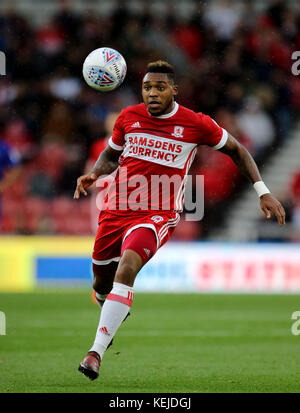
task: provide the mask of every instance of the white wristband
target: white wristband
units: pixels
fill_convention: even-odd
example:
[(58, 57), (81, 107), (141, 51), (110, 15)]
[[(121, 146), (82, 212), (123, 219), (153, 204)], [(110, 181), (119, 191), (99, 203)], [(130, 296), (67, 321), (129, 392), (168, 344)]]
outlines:
[(270, 193), (270, 191), (264, 183), (263, 181), (258, 181), (253, 184), (253, 186), (254, 188), (257, 193), (258, 197), (260, 197), (265, 194)]

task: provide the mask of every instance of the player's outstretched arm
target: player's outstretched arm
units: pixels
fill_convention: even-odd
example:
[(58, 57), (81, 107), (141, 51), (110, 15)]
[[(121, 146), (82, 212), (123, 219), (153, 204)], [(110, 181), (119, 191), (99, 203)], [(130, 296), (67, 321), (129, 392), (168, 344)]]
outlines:
[(104, 151), (102, 151), (100, 155), (92, 169), (90, 173), (80, 176), (77, 180), (77, 185), (74, 194), (73, 198), (79, 200), (80, 194), (87, 195), (86, 189), (92, 185), (98, 178), (99, 176), (104, 175), (108, 175), (114, 171), (118, 166), (118, 162), (120, 155), (122, 151), (118, 151), (114, 149), (107, 145)]
[(229, 134), (226, 144), (219, 150), (223, 153), (230, 156), (239, 169), (253, 184), (260, 198), (260, 206), (267, 219), (271, 218), (272, 212), (276, 217), (279, 225), (281, 226), (285, 224), (285, 211), (280, 202), (274, 197), (270, 193), (262, 181), (258, 168), (253, 158), (244, 146), (239, 143), (234, 137)]

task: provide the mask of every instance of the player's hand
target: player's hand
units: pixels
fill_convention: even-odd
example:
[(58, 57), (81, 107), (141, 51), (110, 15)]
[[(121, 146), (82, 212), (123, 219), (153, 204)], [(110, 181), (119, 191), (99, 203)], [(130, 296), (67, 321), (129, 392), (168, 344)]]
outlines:
[(74, 194), (73, 198), (75, 199), (79, 199), (80, 195), (80, 194), (87, 195), (86, 188), (90, 187), (97, 179), (97, 178), (96, 174), (92, 173), (90, 174), (88, 174), (80, 176), (77, 180), (77, 185)]
[(273, 213), (276, 217), (279, 225), (282, 226), (285, 224), (285, 211), (283, 207), (280, 202), (269, 193), (268, 194), (262, 195), (260, 198), (260, 206), (265, 215), (267, 219), (270, 219)]

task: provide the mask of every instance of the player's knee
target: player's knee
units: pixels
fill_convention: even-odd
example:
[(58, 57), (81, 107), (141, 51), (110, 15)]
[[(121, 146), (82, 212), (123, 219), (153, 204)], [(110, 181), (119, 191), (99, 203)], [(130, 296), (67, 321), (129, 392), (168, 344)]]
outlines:
[(125, 251), (124, 255), (123, 255), (118, 267), (116, 274), (115, 281), (118, 282), (128, 285), (133, 285), (134, 280), (137, 274), (142, 266), (142, 261), (140, 257), (135, 252), (131, 251)]
[(118, 282), (120, 282), (127, 285), (131, 284), (133, 277), (135, 277), (136, 273), (135, 272), (135, 266), (130, 263), (123, 263), (117, 271), (115, 279)]
[(93, 284), (93, 288), (97, 293), (102, 294), (106, 294), (110, 292), (112, 288), (112, 282), (109, 282), (98, 277), (95, 277), (94, 275)]
[(110, 292), (112, 288), (115, 271), (116, 268), (110, 268), (107, 266), (100, 266), (93, 264), (93, 288), (97, 293), (102, 294), (106, 294)]

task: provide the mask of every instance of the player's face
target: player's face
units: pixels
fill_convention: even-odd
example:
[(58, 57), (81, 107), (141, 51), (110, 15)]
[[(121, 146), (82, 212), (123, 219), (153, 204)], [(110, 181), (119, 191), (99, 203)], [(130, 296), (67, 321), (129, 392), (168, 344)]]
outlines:
[(163, 114), (166, 114), (172, 111), (174, 102), (174, 96), (176, 96), (178, 92), (177, 86), (169, 79), (167, 74), (163, 73), (147, 73), (143, 80), (142, 88), (142, 92), (143, 100), (150, 114), (154, 116), (159, 116)]

